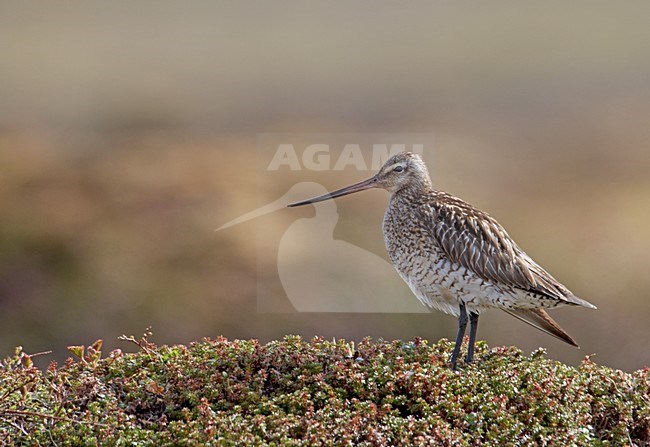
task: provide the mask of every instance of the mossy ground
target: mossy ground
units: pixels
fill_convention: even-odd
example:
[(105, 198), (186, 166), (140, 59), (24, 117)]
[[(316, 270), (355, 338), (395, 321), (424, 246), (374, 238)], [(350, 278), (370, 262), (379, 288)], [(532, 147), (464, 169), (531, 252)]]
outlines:
[(559, 446), (650, 445), (650, 378), (647, 369), (626, 373), (584, 361), (577, 369), (545, 358), (541, 350), (528, 357), (515, 348), (490, 348), (482, 342), (477, 345), (477, 362), (454, 373), (446, 363), (454, 344), (444, 340), (431, 345), (421, 340), (392, 342), (365, 340), (357, 345), (343, 341), (307, 340), (291, 336), (264, 345), (254, 340), (207, 340), (186, 346), (156, 346), (145, 338), (133, 340), (140, 349), (131, 355), (116, 351), (100, 359), (100, 346), (70, 349), (80, 358), (41, 371), (34, 367), (29, 356), (20, 351), (0, 364), (0, 441), (2, 445), (113, 446), (165, 445), (248, 446), (362, 446), (425, 445), (429, 446), (518, 445)]

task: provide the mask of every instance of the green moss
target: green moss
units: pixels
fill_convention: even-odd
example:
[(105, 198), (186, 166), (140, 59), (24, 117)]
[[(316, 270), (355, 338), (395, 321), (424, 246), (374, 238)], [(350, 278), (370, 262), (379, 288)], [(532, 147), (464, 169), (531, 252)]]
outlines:
[(647, 369), (630, 374), (597, 365), (586, 359), (578, 369), (545, 358), (541, 350), (527, 357), (515, 348), (490, 348), (484, 343), (477, 343), (477, 362), (459, 372), (450, 371), (447, 361), (453, 344), (443, 340), (433, 346), (422, 340), (389, 342), (365, 340), (359, 344), (318, 339), (308, 342), (293, 336), (263, 345), (254, 340), (207, 340), (187, 346), (155, 346), (146, 339), (127, 338), (139, 345), (139, 351), (130, 355), (115, 351), (106, 358), (99, 359), (100, 343), (87, 351), (72, 349), (81, 359), (43, 372), (32, 366), (30, 357), (20, 351), (0, 364), (0, 440), (3, 445), (115, 446), (130, 445), (293, 446), (482, 445), (599, 446), (646, 445), (650, 444), (650, 380)]

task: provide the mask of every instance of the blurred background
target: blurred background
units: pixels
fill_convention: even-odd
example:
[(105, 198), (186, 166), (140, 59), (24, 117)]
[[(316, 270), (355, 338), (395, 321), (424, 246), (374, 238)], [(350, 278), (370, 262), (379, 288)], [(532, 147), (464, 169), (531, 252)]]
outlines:
[[(257, 207), (256, 135), (267, 132), (429, 132), (435, 135), (435, 154), (428, 158), (436, 185), (492, 213), (531, 256), (581, 297), (599, 306), (597, 311), (564, 307), (551, 314), (583, 347), (577, 351), (495, 310), (482, 318), (478, 337), (492, 345), (515, 344), (527, 352), (544, 345), (551, 357), (576, 365), (588, 353), (599, 363), (629, 371), (650, 364), (650, 231), (650, 4), (643, 2), (408, 2), (167, 2), (163, 1), (66, 3), (3, 1), (0, 10), (0, 356), (7, 356), (20, 344), (27, 352), (54, 351), (39, 361), (67, 358), (66, 346), (105, 339), (105, 350), (127, 346), (116, 338), (122, 334), (141, 334), (150, 325), (158, 343), (184, 343), (204, 337), (255, 338), (266, 341), (292, 333), (359, 340), (365, 336), (408, 339), (417, 336), (432, 340), (455, 336), (455, 319), (441, 314), (318, 314), (257, 312), (258, 265), (274, 264), (277, 251), (260, 249), (255, 227), (285, 228), (294, 218), (314, 216), (313, 208), (278, 212), (217, 233), (213, 229)], [(387, 195), (374, 192), (337, 201), (339, 220), (333, 235), (386, 258), (380, 229)], [(326, 188), (340, 187), (349, 178), (333, 178)], [(362, 279), (348, 287), (364, 287)]]

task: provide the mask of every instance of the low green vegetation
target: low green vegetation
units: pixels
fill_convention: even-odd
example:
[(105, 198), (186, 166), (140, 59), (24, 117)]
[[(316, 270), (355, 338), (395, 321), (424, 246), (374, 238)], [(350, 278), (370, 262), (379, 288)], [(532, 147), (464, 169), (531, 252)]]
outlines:
[(100, 341), (90, 347), (70, 347), (75, 359), (43, 371), (33, 367), (31, 357), (20, 350), (0, 364), (0, 444), (8, 446), (38, 445), (73, 446), (196, 446), (378, 446), (411, 445), (442, 446), (509, 445), (564, 446), (647, 446), (650, 442), (649, 369), (627, 373), (596, 365), (587, 359), (577, 368), (546, 359), (541, 349), (528, 357), (515, 348), (490, 348), (482, 342), (477, 345), (477, 362), (454, 373), (446, 363), (454, 344), (444, 340), (432, 345), (423, 340), (386, 342), (367, 339), (356, 345), (344, 341), (304, 340), (294, 336), (263, 345), (254, 340), (207, 340), (186, 346), (156, 346), (145, 338), (125, 337), (137, 345), (137, 353), (127, 354), (115, 350), (102, 358)]

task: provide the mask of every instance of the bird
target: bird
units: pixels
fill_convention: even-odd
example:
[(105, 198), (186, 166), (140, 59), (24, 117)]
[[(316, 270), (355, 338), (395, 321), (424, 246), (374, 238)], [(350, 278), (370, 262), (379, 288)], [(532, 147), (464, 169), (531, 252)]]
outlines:
[(457, 318), (458, 328), (454, 347), (449, 361), (453, 370), (458, 370), (458, 359), (468, 323), (470, 327), (466, 359), (467, 364), (472, 363), (480, 313), (492, 308), (500, 309), (532, 326), (578, 348), (577, 342), (553, 320), (545, 310), (567, 305), (596, 309), (595, 305), (578, 297), (541, 267), (516, 244), (501, 224), (486, 212), (451, 194), (434, 188), (427, 168), (420, 155), (409, 152), (401, 152), (391, 156), (375, 175), (364, 181), (309, 199), (289, 204), (289, 207), (303, 206), (374, 188), (388, 190), (390, 196), (382, 227), (385, 245), (392, 264), (417, 298), (430, 309), (441, 311)]

